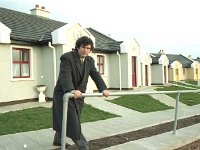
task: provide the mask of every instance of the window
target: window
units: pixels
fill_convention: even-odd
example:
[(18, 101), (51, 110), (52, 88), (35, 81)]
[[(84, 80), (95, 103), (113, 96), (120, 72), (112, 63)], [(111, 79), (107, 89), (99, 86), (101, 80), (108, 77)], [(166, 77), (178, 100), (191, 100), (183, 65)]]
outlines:
[(30, 76), (30, 49), (20, 48), (13, 48), (12, 50), (12, 54), (13, 70), (13, 78), (29, 78)]
[(179, 75), (179, 70), (177, 68), (175, 71), (176, 75)]
[(183, 75), (185, 75), (185, 69), (183, 67)]
[(102, 76), (104, 73), (104, 56), (101, 55), (97, 55), (97, 69)]

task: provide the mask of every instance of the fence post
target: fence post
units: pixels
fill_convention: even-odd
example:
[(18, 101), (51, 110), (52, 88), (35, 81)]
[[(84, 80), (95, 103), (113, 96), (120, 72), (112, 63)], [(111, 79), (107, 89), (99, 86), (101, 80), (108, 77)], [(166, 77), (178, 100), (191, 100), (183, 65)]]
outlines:
[(176, 102), (175, 112), (174, 123), (173, 130), (173, 134), (176, 134), (177, 122), (177, 121), (178, 107), (180, 95), (180, 91), (178, 89), (177, 93)]
[(66, 129), (67, 125), (67, 117), (68, 107), (69, 95), (67, 92), (65, 95), (64, 93), (63, 100), (63, 111), (62, 126), (61, 141), (61, 150), (65, 150), (66, 133), (67, 127)]

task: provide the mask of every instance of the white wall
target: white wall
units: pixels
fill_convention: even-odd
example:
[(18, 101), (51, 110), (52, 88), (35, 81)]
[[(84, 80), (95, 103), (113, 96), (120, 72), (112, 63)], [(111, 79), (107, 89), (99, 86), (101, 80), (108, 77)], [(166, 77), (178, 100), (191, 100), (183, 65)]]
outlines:
[[(47, 85), (47, 87), (45, 91), (45, 95), (52, 98), (53, 97), (54, 81), (54, 69), (53, 65), (54, 67), (53, 58), (53, 50), (49, 47), (43, 47), (41, 50), (41, 56), (40, 56), (42, 61), (36, 60), (41, 63), (39, 64), (38, 65), (40, 69), (38, 70), (41, 70), (39, 76), (39, 78), (41, 78), (40, 82), (37, 84), (43, 84)], [(43, 76), (43, 78), (40, 77)]]
[[(21, 100), (28, 99), (37, 98), (38, 94), (37, 90), (36, 89), (36, 85), (38, 84), (37, 80), (41, 80), (38, 77), (38, 73), (37, 69), (39, 69), (38, 63), (40, 63), (36, 60), (40, 58), (39, 49), (38, 49), (35, 47), (28, 46), (12, 45), (11, 46), (8, 44), (0, 44), (0, 49), (1, 53), (0, 58), (0, 69), (2, 70), (0, 76), (1, 76), (0, 81), (1, 85), (3, 85), (3, 86), (0, 91), (0, 102), (5, 102), (17, 100)], [(31, 74), (31, 78), (27, 79), (13, 79), (12, 76), (12, 46), (16, 47), (27, 48), (31, 49), (31, 68), (32, 66)]]
[[(169, 81), (180, 81), (181, 79), (181, 75), (182, 71), (181, 73), (182, 68), (182, 64), (178, 61), (174, 61), (174, 62), (170, 64), (169, 73), (168, 72), (169, 76)], [(176, 75), (176, 69), (178, 69), (178, 73), (180, 74)]]
[(136, 40), (133, 38), (132, 38), (125, 41), (120, 45), (121, 49), (121, 57), (122, 75), (122, 88), (132, 88), (132, 56), (135, 56), (136, 58), (136, 82), (137, 86), (141, 86), (141, 77), (140, 79), (141, 74), (140, 57), (139, 59), (140, 53), (140, 47)]
[(151, 70), (152, 68), (151, 74), (152, 84), (163, 84), (164, 82), (164, 80), (162, 76), (163, 76), (162, 72), (163, 73), (162, 67), (164, 66), (161, 64), (154, 64), (152, 65), (151, 66)]
[[(120, 74), (119, 61), (119, 57), (115, 52), (114, 54), (110, 54), (109, 59), (109, 63), (110, 61), (109, 66), (109, 70), (108, 68), (109, 72), (108, 70), (109, 74), (108, 76), (109, 78), (109, 87), (112, 88), (119, 88), (120, 86), (120, 77), (119, 72)], [(125, 66), (121, 67), (121, 70), (123, 67)]]
[[(167, 73), (170, 71), (168, 69), (169, 61), (168, 57), (164, 54), (162, 54), (158, 60), (158, 64), (153, 64), (151, 65), (151, 69), (152, 77), (151, 75), (152, 83), (153, 84), (163, 84), (168, 83), (168, 78), (169, 80), (172, 76), (171, 73)], [(165, 73), (164, 68), (166, 65), (166, 83), (165, 80)]]
[[(196, 61), (194, 61), (191, 66), (191, 67), (193, 70), (193, 80), (199, 80), (200, 78), (200, 63)], [(196, 75), (196, 70), (198, 70), (197, 73)]]
[(148, 84), (150, 87), (151, 83), (151, 69), (150, 65), (152, 62), (152, 60), (150, 56), (145, 51), (141, 51), (139, 43), (133, 38), (126, 41), (125, 41), (120, 45), (122, 54), (121, 55), (122, 57), (121, 62), (123, 67), (122, 68), (123, 77), (122, 78), (122, 82), (123, 88), (132, 88), (132, 58), (133, 56), (136, 57), (136, 86), (146, 86), (145, 83), (145, 65), (149, 66), (148, 67)]
[[(108, 88), (110, 88), (109, 73), (110, 72), (109, 69), (109, 55), (100, 53), (92, 53), (94, 52), (90, 53), (90, 56), (93, 57), (93, 58), (95, 62), (95, 66), (97, 67), (97, 55), (101, 55), (104, 56), (104, 62), (105, 60), (104, 65), (105, 63), (104, 70), (104, 75), (101, 75), (104, 81)], [(92, 93), (94, 91), (98, 90), (94, 82), (91, 78), (90, 76), (88, 81), (86, 93)]]
[(151, 67), (152, 59), (148, 53), (144, 51), (143, 50), (140, 57), (141, 69), (141, 86), (146, 86), (146, 76), (145, 74), (146, 70), (145, 72), (145, 67), (147, 64), (148, 78), (147, 76), (148, 80), (148, 84), (147, 86), (150, 86), (152, 81), (151, 80)]
[[(130, 75), (132, 75), (131, 71), (132, 71), (128, 62), (129, 62), (128, 56), (125, 52), (125, 54), (120, 54), (121, 56), (121, 67), (122, 65), (121, 69), (122, 75), (121, 73), (122, 77), (121, 75), (122, 84), (122, 88), (130, 88), (130, 82), (129, 84), (130, 80)], [(131, 80), (131, 88), (132, 86), (132, 78)]]
[(145, 67), (147, 64), (148, 78), (147, 76), (148, 80), (148, 85), (147, 86), (150, 86), (152, 81), (151, 80), (151, 66), (152, 65), (148, 64), (141, 63), (141, 76), (140, 74), (141, 78), (141, 86), (146, 86), (146, 79), (145, 71)]

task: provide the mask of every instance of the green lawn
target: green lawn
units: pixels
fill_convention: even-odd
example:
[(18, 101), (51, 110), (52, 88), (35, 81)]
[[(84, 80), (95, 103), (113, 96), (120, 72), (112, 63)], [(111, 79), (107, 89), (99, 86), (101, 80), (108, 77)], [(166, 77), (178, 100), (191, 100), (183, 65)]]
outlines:
[[(52, 110), (51, 108), (37, 107), (38, 108), (33, 108), (16, 111), (5, 113), (0, 114), (0, 135), (11, 134), (15, 133), (22, 132), (37, 130), (41, 129), (50, 128), (52, 127)], [(95, 108), (85, 104), (82, 115), (81, 122), (89, 122), (93, 121), (102, 120), (110, 118), (117, 117), (118, 116)]]
[[(180, 82), (171, 82), (171, 83), (183, 86), (192, 87), (190, 88), (200, 89), (200, 86), (197, 85), (197, 81), (187, 80), (189, 81), (185, 81), (185, 83)], [(186, 83), (190, 83), (188, 84), (184, 84)]]
[(190, 80), (188, 80), (185, 82), (193, 85), (197, 85), (198, 81)]
[[(52, 112), (51, 108), (37, 107), (38, 108), (23, 109), (25, 110), (16, 111), (0, 114), (0, 135), (10, 134), (14, 133), (30, 131), (48, 128), (52, 128)], [(122, 96), (118, 98), (108, 101), (128, 108), (141, 112), (148, 112), (159, 111), (168, 109), (172, 109), (173, 107), (164, 104), (148, 95), (131, 95), (127, 96)], [(106, 112), (102, 111), (91, 106), (85, 104), (81, 118), (81, 122), (90, 122), (94, 121), (107, 119), (109, 118), (118, 117), (119, 116)], [(190, 106), (198, 104), (200, 104), (200, 94), (198, 93), (181, 93), (180, 97), (180, 101)], [(188, 90), (192, 90), (187, 88), (176, 86), (170, 86), (168, 87), (164, 86), (156, 89), (158, 91), (167, 91)], [(166, 94), (174, 98), (176, 98), (176, 94)]]
[(50, 128), (52, 123), (51, 124), (52, 116), (51, 110), (50, 108), (38, 107), (37, 108), (33, 108), (16, 111), (0, 114), (0, 135), (9, 134), (20, 132), (30, 131), (35, 130), (47, 128)]
[[(183, 103), (185, 103), (187, 105), (191, 106), (195, 105), (200, 104), (200, 94), (198, 93), (181, 93), (180, 96), (179, 100)], [(162, 87), (161, 87), (154, 90), (161, 91), (170, 91), (185, 90), (193, 90), (191, 89), (177, 86), (172, 85), (174, 86), (164, 87), (166, 86)], [(176, 95), (178, 94), (165, 94), (167, 95), (174, 98), (175, 99), (176, 99)]]
[(147, 95), (131, 95), (127, 96), (122, 96), (118, 98), (112, 100), (108, 100), (111, 102), (128, 108), (141, 112), (150, 112), (164, 110), (168, 109), (172, 109), (173, 107), (165, 105), (165, 104), (160, 102), (160, 101), (153, 99), (151, 96)]
[(120, 116), (111, 113), (100, 110), (93, 107), (89, 105), (85, 104), (84, 109), (83, 107), (83, 112), (81, 117), (81, 121), (82, 123), (85, 122), (93, 122), (99, 120), (103, 120), (115, 117), (119, 117)]

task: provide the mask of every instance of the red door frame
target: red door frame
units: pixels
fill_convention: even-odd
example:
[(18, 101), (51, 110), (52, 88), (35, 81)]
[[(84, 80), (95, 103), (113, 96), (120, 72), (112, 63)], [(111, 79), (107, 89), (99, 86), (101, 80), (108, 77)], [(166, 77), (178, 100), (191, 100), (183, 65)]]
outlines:
[(137, 86), (137, 82), (135, 81), (137, 81), (136, 72), (136, 57), (134, 56), (132, 56), (132, 86), (135, 87)]
[(167, 83), (166, 80), (166, 66), (164, 66), (164, 82)]
[(148, 86), (148, 65), (145, 65), (145, 86)]

